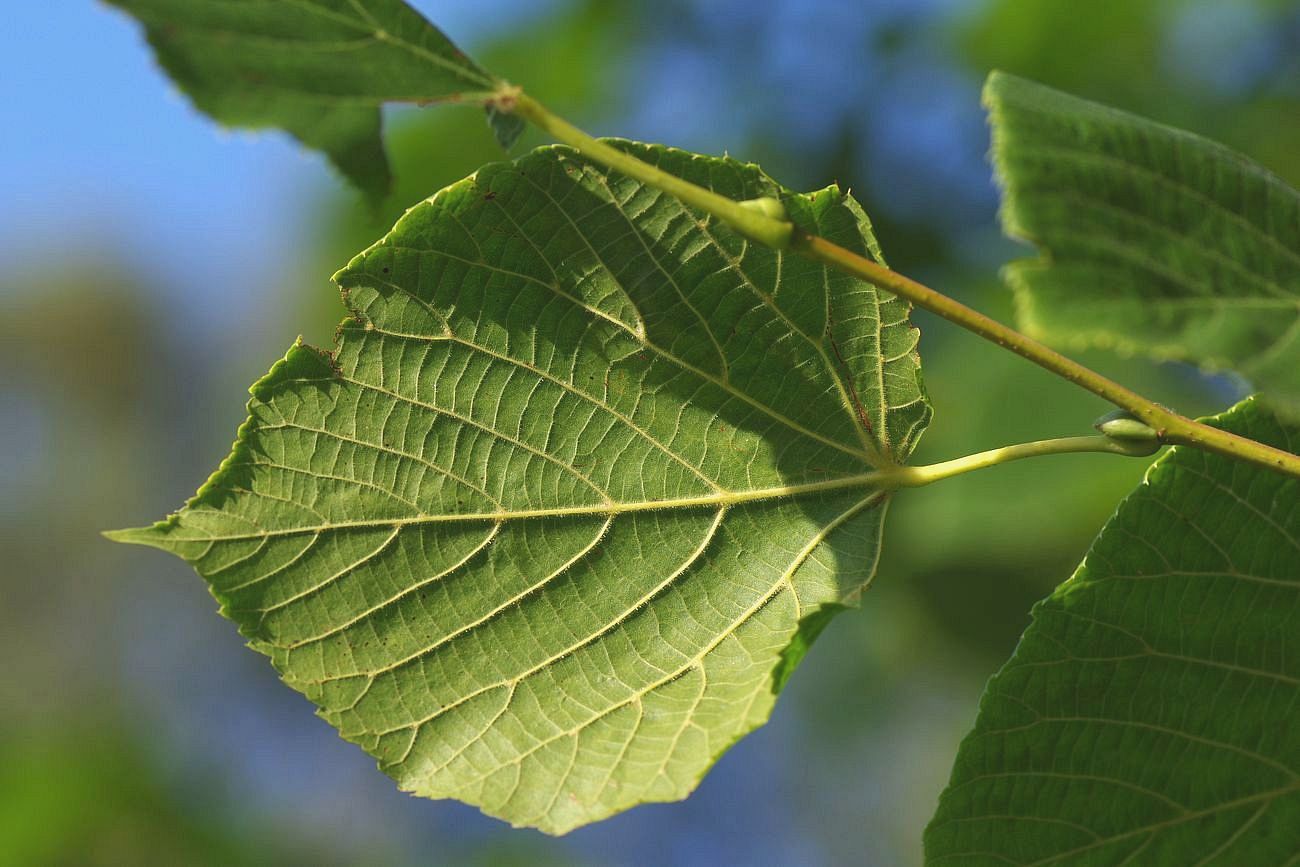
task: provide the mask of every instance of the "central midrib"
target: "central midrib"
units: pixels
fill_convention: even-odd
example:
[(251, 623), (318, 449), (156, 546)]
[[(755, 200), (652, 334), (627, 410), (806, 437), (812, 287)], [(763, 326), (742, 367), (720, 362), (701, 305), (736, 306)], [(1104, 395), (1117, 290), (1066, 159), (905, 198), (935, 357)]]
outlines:
[(201, 541), (230, 541), (358, 528), (393, 527), (418, 524), (468, 522), (499, 522), (524, 519), (581, 516), (605, 516), (636, 512), (682, 508), (723, 507), (765, 500), (797, 497), (803, 495), (860, 487), (866, 487), (878, 491), (889, 487), (891, 472), (878, 470), (862, 474), (820, 481), (740, 491), (726, 491), (687, 497), (534, 509), (449, 513), (401, 518), (351, 521), (223, 536), (204, 536)]

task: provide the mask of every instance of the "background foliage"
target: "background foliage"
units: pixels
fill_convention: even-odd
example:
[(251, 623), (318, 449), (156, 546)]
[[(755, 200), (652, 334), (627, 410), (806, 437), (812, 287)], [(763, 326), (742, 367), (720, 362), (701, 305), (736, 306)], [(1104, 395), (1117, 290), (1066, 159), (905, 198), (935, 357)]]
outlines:
[[(326, 277), (423, 195), (474, 170), (496, 147), (479, 111), (393, 112), (397, 137), (390, 154), (400, 186), (378, 220), (323, 165), (278, 136), (220, 136), (154, 71), (136, 26), (102, 6), (21, 4), (10, 11), (0, 86), (12, 117), (0, 179), (0, 290), (8, 314), (0, 324), (0, 550), (4, 560), (0, 648), (17, 661), (0, 682), (0, 755), (28, 758), (0, 763), (0, 862), (65, 861), (92, 851), (101, 863), (227, 862), (264, 858), (273, 838), (283, 861), (353, 863), (706, 863), (722, 858), (790, 863), (918, 863), (921, 835), (987, 676), (1008, 656), (1034, 602), (1070, 573), (1109, 512), (1140, 476), (1142, 463), (1086, 455), (1004, 467), (900, 498), (888, 528), (884, 562), (863, 611), (829, 628), (767, 726), (729, 753), (688, 802), (639, 809), (561, 840), (513, 832), (459, 804), (417, 802), (400, 794), (244, 648), (185, 564), (117, 549), (94, 534), (106, 526), (141, 522), (175, 507), (227, 449), (243, 413), (238, 396), (295, 331), (325, 342), (341, 312)], [(998, 237), (978, 91), (991, 65), (1204, 133), (1248, 152), (1295, 185), (1300, 179), (1300, 10), (1294, 2), (1098, 2), (1084, 18), (1059, 3), (890, 0), (866, 8), (829, 2), (449, 3), (415, 2), (488, 67), (516, 79), (587, 128), (755, 160), (790, 186), (813, 189), (837, 179), (862, 199), (895, 266), (1006, 319), (1011, 302), (994, 278), (998, 264), (1022, 252)], [(918, 314), (937, 424), (916, 459), (937, 460), (1016, 439), (1076, 432), (1104, 409), (1098, 401), (950, 327)], [(1088, 362), (1191, 414), (1221, 407), (1237, 396), (1236, 385), (1177, 367), (1088, 356)], [(59, 828), (68, 816), (90, 816), (75, 835)]]

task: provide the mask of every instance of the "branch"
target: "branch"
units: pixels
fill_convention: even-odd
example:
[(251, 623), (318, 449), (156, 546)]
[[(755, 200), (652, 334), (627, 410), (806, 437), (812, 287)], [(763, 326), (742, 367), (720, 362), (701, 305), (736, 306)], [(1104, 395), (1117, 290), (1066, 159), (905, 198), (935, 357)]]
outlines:
[(598, 140), (559, 117), (515, 87), (505, 87), (492, 102), (497, 110), (514, 112), (591, 159), (681, 199), (686, 204), (713, 215), (747, 238), (777, 249), (789, 249), (850, 274), (976, 334), (1113, 403), (1150, 427), (1160, 443), (1183, 445), (1253, 463), (1300, 479), (1300, 457), (1182, 416), (1138, 394), (1021, 333), (933, 289), (825, 239), (805, 233), (786, 220), (778, 202), (737, 202), (678, 178)]

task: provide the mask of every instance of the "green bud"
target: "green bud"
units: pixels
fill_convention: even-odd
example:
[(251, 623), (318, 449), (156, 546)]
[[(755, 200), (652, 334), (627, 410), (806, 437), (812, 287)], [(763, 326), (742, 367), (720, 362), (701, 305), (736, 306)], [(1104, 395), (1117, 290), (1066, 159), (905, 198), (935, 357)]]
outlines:
[(1094, 423), (1094, 427), (1108, 437), (1118, 440), (1134, 442), (1156, 442), (1160, 439), (1158, 432), (1125, 410), (1116, 410), (1097, 419)]
[(762, 197), (739, 202), (740, 207), (755, 211), (774, 220), (787, 221), (788, 219), (784, 206), (779, 199), (772, 197)]

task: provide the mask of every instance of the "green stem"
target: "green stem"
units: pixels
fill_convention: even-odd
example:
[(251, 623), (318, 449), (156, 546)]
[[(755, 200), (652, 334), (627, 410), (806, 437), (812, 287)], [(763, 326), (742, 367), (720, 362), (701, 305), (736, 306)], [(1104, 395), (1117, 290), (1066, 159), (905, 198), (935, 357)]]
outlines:
[(1052, 372), (1127, 411), (1154, 430), (1160, 442), (1191, 447), (1250, 462), (1296, 477), (1300, 477), (1300, 457), (1185, 417), (1142, 396), (1025, 335), (939, 292), (829, 241), (796, 230), (790, 247), (812, 258), (858, 277), (964, 328)]
[(791, 223), (774, 218), (753, 207), (747, 207), (736, 201), (717, 194), (665, 172), (593, 137), (550, 112), (526, 94), (519, 93), (513, 97), (513, 111), (562, 142), (573, 147), (586, 156), (646, 184), (669, 193), (687, 204), (716, 217), (741, 234), (761, 244), (779, 249), (788, 247), (794, 228)]
[(1136, 393), (1027, 336), (935, 290), (823, 238), (808, 234), (762, 208), (747, 206), (680, 179), (596, 139), (553, 114), (535, 100), (515, 88), (504, 88), (494, 102), (499, 110), (515, 112), (554, 137), (588, 157), (665, 192), (725, 222), (742, 235), (776, 249), (790, 249), (859, 278), (1009, 350), (1120, 407), (1155, 430), (1160, 442), (1187, 446), (1254, 463), (1300, 479), (1300, 457), (1187, 418)]
[(1144, 457), (1155, 453), (1162, 446), (1156, 441), (1137, 442), (1116, 440), (1103, 435), (1093, 435), (1051, 439), (1017, 444), (994, 449), (926, 466), (901, 466), (888, 472), (891, 486), (904, 487), (918, 487), (976, 470), (1025, 458), (1044, 455), (1078, 453), (1112, 453), (1135, 457)]

